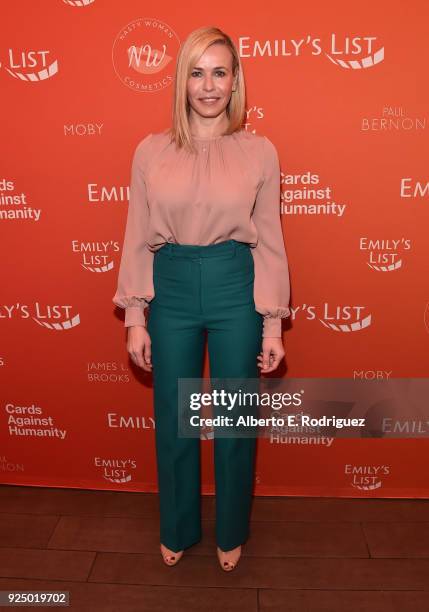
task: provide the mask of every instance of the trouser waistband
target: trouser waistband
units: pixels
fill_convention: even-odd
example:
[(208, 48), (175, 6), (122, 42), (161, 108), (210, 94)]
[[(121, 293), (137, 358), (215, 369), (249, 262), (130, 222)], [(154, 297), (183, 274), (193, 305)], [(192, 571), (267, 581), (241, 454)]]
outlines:
[(167, 255), (171, 258), (175, 257), (186, 258), (208, 258), (221, 256), (227, 254), (234, 256), (237, 251), (250, 248), (248, 243), (237, 241), (233, 239), (228, 240), (213, 244), (204, 246), (200, 245), (181, 244), (173, 243), (166, 243), (155, 252), (162, 255)]

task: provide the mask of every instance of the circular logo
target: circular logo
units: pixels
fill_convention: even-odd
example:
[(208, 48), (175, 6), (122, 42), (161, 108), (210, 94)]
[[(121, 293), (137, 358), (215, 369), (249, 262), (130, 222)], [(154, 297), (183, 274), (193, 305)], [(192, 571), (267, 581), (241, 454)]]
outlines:
[(180, 45), (180, 41), (177, 35), (168, 25), (161, 21), (153, 18), (139, 18), (125, 25), (117, 35), (114, 42), (112, 52), (112, 59), (115, 72), (123, 84), (135, 91), (152, 93), (163, 89), (171, 84), (174, 78), (175, 60)]

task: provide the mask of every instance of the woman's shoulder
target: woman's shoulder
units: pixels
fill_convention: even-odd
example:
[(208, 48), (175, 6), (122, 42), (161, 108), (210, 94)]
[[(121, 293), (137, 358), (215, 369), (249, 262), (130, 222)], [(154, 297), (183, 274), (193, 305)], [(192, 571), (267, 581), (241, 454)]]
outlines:
[(168, 136), (168, 129), (158, 132), (151, 132), (139, 140), (136, 149), (141, 150), (145, 150), (156, 145), (160, 141), (166, 139)]
[(171, 140), (171, 130), (170, 128), (166, 128), (158, 132), (153, 132), (150, 134), (153, 144), (162, 143), (166, 142)]
[(236, 139), (240, 144), (242, 149), (246, 149), (252, 157), (259, 159), (262, 165), (269, 161), (276, 160), (278, 157), (278, 152), (276, 147), (274, 144), (266, 135), (243, 129), (236, 133)]
[(168, 133), (168, 129), (158, 132), (151, 132), (147, 134), (139, 140), (135, 148), (134, 157), (137, 161), (146, 166), (148, 163), (161, 148), (168, 142), (170, 138)]
[(271, 148), (275, 147), (271, 140), (266, 136), (262, 134), (252, 131), (245, 129), (241, 129), (233, 133), (238, 140), (245, 142), (254, 147), (262, 152), (266, 147)]
[(242, 128), (232, 132), (231, 136), (237, 140), (251, 144), (258, 144), (260, 139), (260, 135), (255, 132), (250, 131), (244, 128)]

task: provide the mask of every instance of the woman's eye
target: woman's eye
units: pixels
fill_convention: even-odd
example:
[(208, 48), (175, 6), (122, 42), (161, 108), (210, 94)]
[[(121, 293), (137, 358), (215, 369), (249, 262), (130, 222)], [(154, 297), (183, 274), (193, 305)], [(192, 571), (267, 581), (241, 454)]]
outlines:
[[(217, 70), (215, 74), (218, 76), (225, 76), (225, 72), (221, 70), (218, 71)], [(202, 73), (199, 71), (193, 71), (191, 74), (191, 76), (198, 76)]]

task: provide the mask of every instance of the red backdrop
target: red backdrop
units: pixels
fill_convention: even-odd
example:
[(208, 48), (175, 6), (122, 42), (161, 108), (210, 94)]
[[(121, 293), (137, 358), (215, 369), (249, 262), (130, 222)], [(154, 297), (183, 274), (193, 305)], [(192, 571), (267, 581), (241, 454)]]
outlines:
[[(1, 3), (2, 162), (0, 180), (1, 261), (3, 273), (0, 318), (1, 434), (0, 463), (2, 483), (102, 489), (157, 491), (151, 375), (138, 370), (128, 358), (122, 311), (112, 304), (126, 219), (131, 160), (136, 144), (148, 133), (162, 130), (170, 124), (173, 75), (179, 45), (193, 28), (214, 24), (229, 33), (239, 48), (247, 81), (247, 129), (268, 136), (278, 148), (282, 170), (282, 220), (290, 268), (293, 315), (284, 328), (286, 361), (275, 377), (367, 378), (428, 377), (429, 317), (427, 231), (429, 215), (428, 154), (427, 3), (384, 0), (376, 3), (308, 2), (231, 3), (220, 0), (215, 4), (163, 2), (150, 7), (136, 0), (54, 0), (42, 3), (21, 0)], [(281, 442), (259, 441), (255, 494), (403, 497), (429, 497), (429, 440), (419, 439), (337, 439), (329, 446), (320, 438), (299, 444), (286, 437)], [(203, 492), (213, 492), (212, 440), (202, 440)], [(162, 62), (155, 63), (148, 50), (164, 50)], [(204, 376), (210, 376), (207, 355)]]

